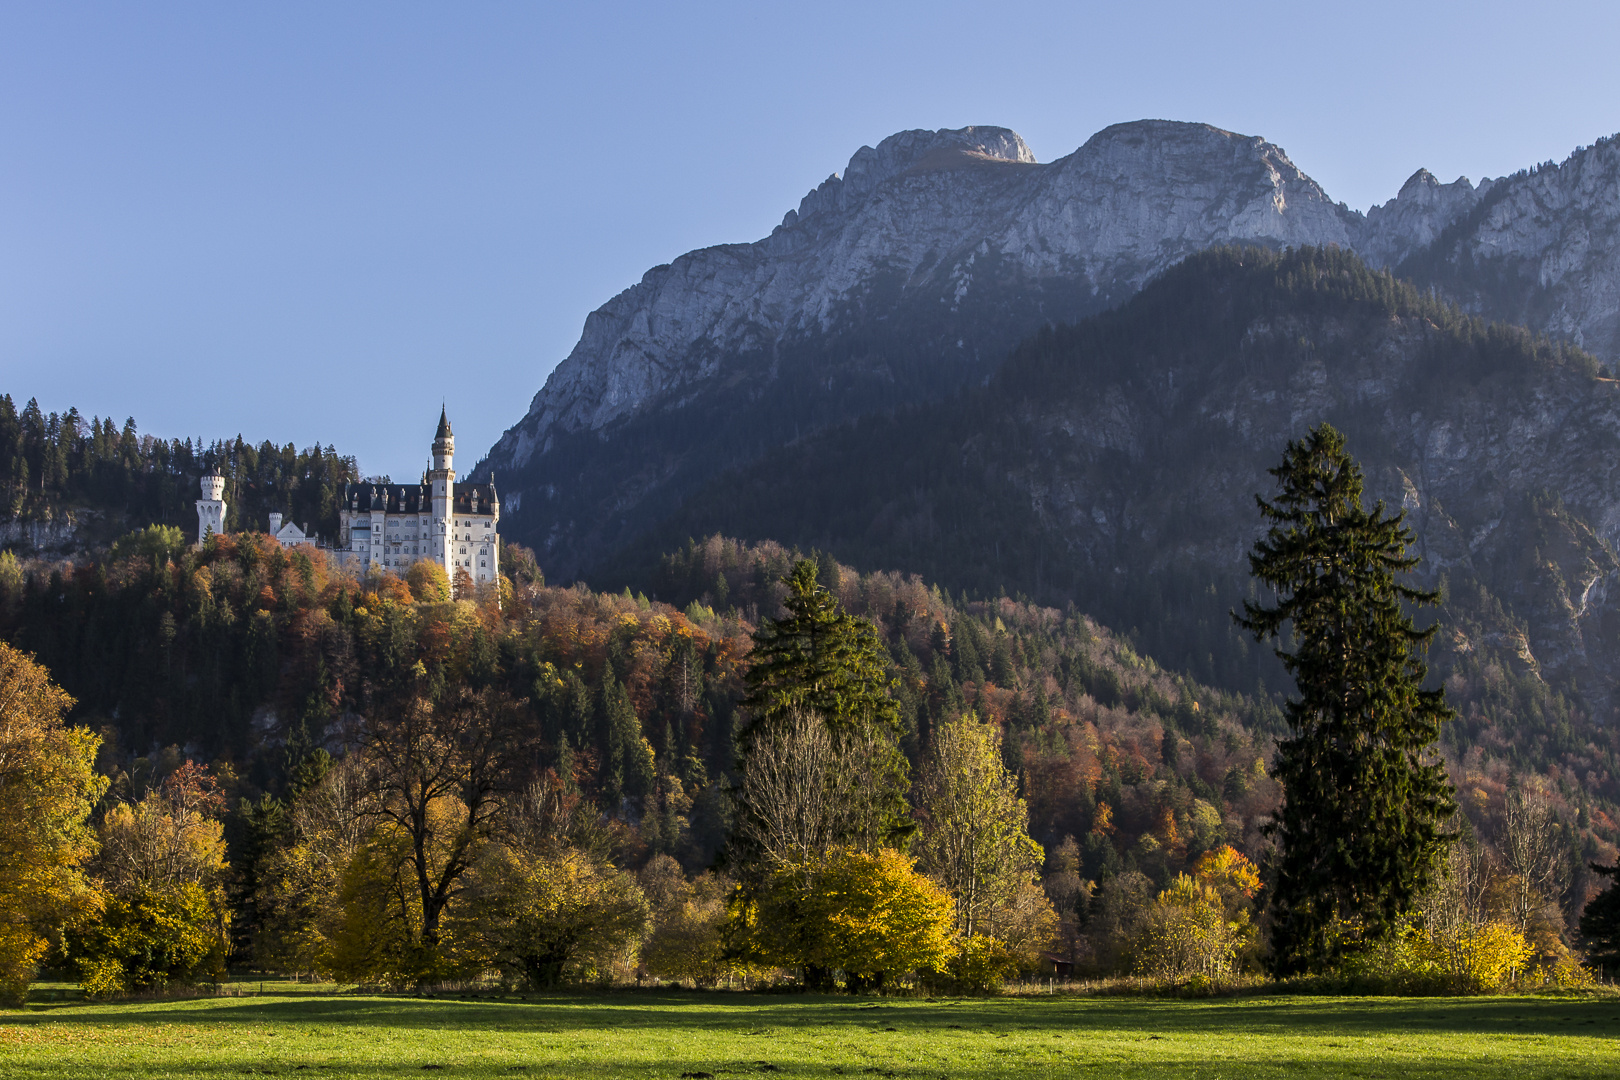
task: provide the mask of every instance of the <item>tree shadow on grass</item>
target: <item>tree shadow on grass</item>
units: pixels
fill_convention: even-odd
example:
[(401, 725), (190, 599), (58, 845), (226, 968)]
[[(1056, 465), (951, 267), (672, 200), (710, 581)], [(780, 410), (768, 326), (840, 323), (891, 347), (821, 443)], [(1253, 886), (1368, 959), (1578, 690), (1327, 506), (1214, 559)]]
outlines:
[(1473, 1034), (1620, 1035), (1620, 998), (1370, 998), (1270, 996), (1197, 1000), (1157, 1000), (1077, 997), (964, 999), (943, 1001), (734, 994), (652, 993), (557, 994), (512, 1000), (376, 997), (288, 993), (247, 998), (211, 998), (89, 1006), (66, 1003), (3, 1016), (0, 1023), (17, 1027), (44, 1027), (56, 1024), (104, 1026), (163, 1023), (193, 1025), (255, 1023), (544, 1033), (696, 1029), (743, 1038), (816, 1029), (857, 1031), (1019, 1033), (1102, 1035), (1135, 1032), (1165, 1036), (1369, 1036), (1402, 1033)]

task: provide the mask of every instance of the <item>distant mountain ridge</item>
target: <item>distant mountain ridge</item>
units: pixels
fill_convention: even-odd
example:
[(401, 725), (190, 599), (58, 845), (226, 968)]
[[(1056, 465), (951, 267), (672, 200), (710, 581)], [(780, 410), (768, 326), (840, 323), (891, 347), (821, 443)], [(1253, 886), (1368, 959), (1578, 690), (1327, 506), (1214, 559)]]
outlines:
[(547, 565), (565, 577), (580, 573), (671, 509), (708, 476), (829, 423), (936, 398), (987, 377), (1016, 342), (1040, 326), (1073, 321), (1114, 306), (1189, 254), (1224, 244), (1340, 246), (1453, 297), (1468, 310), (1576, 341), (1611, 363), (1620, 352), (1620, 147), (1608, 140), (1578, 151), (1566, 162), (1494, 181), (1442, 183), (1420, 169), (1391, 201), (1364, 215), (1337, 204), (1275, 144), (1202, 124), (1141, 120), (1106, 128), (1065, 158), (1039, 165), (1016, 132), (994, 127), (902, 132), (854, 154), (845, 170), (812, 190), (771, 235), (757, 242), (700, 249), (654, 270), (588, 317), (581, 339), (478, 469), (500, 474), (514, 537), (536, 546)]

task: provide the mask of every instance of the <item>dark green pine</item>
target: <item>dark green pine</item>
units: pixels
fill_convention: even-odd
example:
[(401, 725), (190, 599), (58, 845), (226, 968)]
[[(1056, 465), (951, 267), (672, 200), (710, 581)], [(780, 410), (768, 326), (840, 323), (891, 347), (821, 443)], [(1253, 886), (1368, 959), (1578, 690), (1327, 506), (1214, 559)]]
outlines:
[(1253, 576), (1277, 596), (1273, 607), (1246, 602), (1239, 623), (1261, 640), (1293, 641), (1294, 649), (1276, 649), (1298, 691), (1285, 708), (1291, 735), (1279, 744), (1274, 769), (1285, 799), (1267, 829), (1277, 843), (1270, 896), (1272, 963), (1280, 974), (1329, 968), (1346, 950), (1387, 936), (1435, 877), (1450, 837), (1443, 825), (1455, 811), (1453, 790), (1435, 748), (1442, 723), (1454, 717), (1440, 690), (1422, 689), (1428, 671), (1422, 659), (1435, 628), (1418, 630), (1407, 608), (1437, 603), (1438, 596), (1397, 582), (1420, 561), (1406, 553), (1413, 537), (1401, 513), (1386, 515), (1383, 503), (1364, 509), (1362, 472), (1346, 452), (1344, 437), (1327, 423), (1287, 447), (1282, 464), (1271, 471), (1281, 490), (1272, 502), (1256, 498), (1269, 530), (1249, 555)]
[(764, 620), (755, 635), (743, 705), (751, 718), (737, 739), (745, 761), (759, 735), (795, 711), (807, 712), (824, 722), (835, 739), (850, 744), (865, 744), (873, 756), (874, 807), (879, 819), (870, 823), (871, 831), (895, 843), (913, 828), (905, 795), (909, 789), (909, 764), (898, 744), (904, 727), (893, 692), (898, 681), (891, 672), (889, 654), (872, 622), (846, 612), (838, 598), (818, 581), (818, 566), (814, 560), (799, 560), (785, 578), (784, 618)]
[(800, 559), (786, 577), (785, 618), (764, 620), (755, 635), (744, 703), (754, 721), (744, 732), (744, 745), (763, 726), (797, 708), (816, 713), (839, 735), (857, 733), (899, 735), (900, 713), (891, 693), (896, 680), (890, 675), (888, 654), (871, 622), (845, 612), (839, 600), (817, 581), (817, 563)]
[(1591, 865), (1591, 869), (1598, 874), (1612, 879), (1609, 885), (1586, 905), (1579, 922), (1580, 931), (1589, 943), (1587, 960), (1600, 968), (1600, 973), (1612, 977), (1620, 965), (1620, 862), (1613, 866)]

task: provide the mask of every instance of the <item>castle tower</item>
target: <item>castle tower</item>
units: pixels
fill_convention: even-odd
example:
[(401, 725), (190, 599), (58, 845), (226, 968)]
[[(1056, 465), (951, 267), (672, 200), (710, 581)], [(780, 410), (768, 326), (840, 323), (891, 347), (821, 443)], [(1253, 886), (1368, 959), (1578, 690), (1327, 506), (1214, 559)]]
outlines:
[(452, 565), (451, 548), (451, 520), (453, 508), (455, 473), (453, 466), (454, 438), (445, 409), (441, 408), (441, 416), (432, 446), (433, 467), (428, 476), (432, 489), (431, 494), (433, 513), (429, 548), (432, 557), (450, 574)]
[(204, 544), (210, 534), (220, 535), (224, 533), (223, 523), (226, 507), (223, 497), (225, 482), (219, 468), (216, 464), (201, 478), (201, 497), (196, 503), (198, 518), (198, 544)]

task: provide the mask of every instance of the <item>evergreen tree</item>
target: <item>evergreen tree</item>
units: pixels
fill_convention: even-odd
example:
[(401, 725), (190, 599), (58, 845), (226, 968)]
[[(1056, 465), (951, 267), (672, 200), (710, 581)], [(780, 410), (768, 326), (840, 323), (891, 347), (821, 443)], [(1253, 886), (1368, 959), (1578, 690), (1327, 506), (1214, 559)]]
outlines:
[(900, 715), (891, 694), (895, 681), (889, 673), (888, 654), (871, 622), (846, 613), (839, 601), (817, 581), (817, 565), (809, 560), (799, 560), (785, 579), (789, 592), (783, 603), (788, 615), (781, 619), (765, 619), (755, 634), (744, 704), (754, 719), (744, 733), (745, 741), (764, 726), (796, 709), (806, 709), (821, 717), (835, 733), (899, 734)]
[(1382, 938), (1433, 879), (1450, 838), (1441, 825), (1455, 811), (1451, 785), (1433, 750), (1443, 722), (1454, 717), (1441, 691), (1421, 688), (1428, 671), (1421, 658), (1435, 629), (1418, 630), (1402, 604), (1434, 604), (1438, 595), (1399, 584), (1395, 576), (1416, 567), (1403, 514), (1386, 515), (1381, 501), (1370, 512), (1363, 507), (1363, 477), (1338, 431), (1324, 423), (1299, 442), (1290, 442), (1275, 475), (1282, 490), (1273, 502), (1256, 499), (1269, 529), (1250, 554), (1251, 573), (1277, 596), (1274, 607), (1247, 602), (1238, 623), (1257, 637), (1295, 645), (1275, 650), (1296, 683), (1298, 694), (1285, 708), (1291, 735), (1279, 744), (1274, 770), (1286, 797), (1267, 829), (1278, 842), (1270, 900), (1273, 917), (1273, 964), (1280, 973), (1322, 969), (1356, 941)]
[(1620, 864), (1605, 866), (1590, 863), (1593, 872), (1611, 879), (1610, 885), (1586, 905), (1579, 922), (1580, 933), (1590, 942), (1588, 960), (1599, 966), (1600, 972), (1612, 973), (1616, 966), (1620, 964)]
[(744, 705), (752, 718), (740, 735), (744, 771), (763, 734), (773, 734), (807, 714), (826, 727), (837, 749), (838, 768), (853, 774), (832, 779), (836, 787), (864, 803), (849, 835), (835, 838), (839, 842), (869, 848), (896, 841), (912, 830), (905, 796), (909, 786), (909, 764), (898, 746), (903, 726), (893, 691), (897, 681), (890, 673), (888, 653), (871, 622), (849, 614), (819, 580), (817, 564), (800, 559), (786, 576), (785, 618), (764, 620), (755, 635)]

